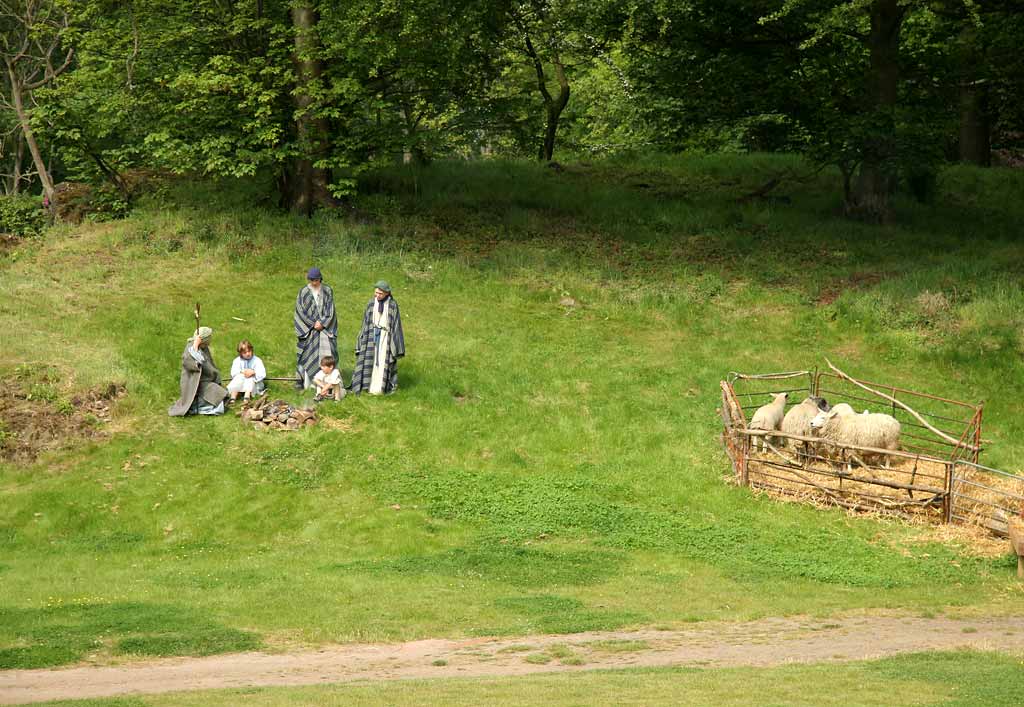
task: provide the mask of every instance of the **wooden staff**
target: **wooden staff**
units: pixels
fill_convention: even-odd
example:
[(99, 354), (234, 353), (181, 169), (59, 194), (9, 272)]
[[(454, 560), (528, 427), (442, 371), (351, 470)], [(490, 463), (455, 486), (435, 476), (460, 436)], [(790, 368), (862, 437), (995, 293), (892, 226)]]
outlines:
[(198, 302), (195, 304), (194, 315), (196, 323), (195, 331), (197, 336), (200, 326), (200, 303)]

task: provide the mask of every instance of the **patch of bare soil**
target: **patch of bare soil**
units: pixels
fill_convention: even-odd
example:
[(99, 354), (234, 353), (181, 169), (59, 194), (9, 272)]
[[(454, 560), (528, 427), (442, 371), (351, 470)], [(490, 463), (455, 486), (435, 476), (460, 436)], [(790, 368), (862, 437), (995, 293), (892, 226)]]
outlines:
[(644, 630), (532, 636), (504, 639), (423, 640), (398, 644), (330, 646), (314, 651), (279, 654), (247, 653), (199, 658), (166, 659), (105, 667), (81, 667), (53, 670), (16, 670), (0, 672), (0, 704), (20, 704), (50, 700), (207, 689), (267, 686), (290, 686), (370, 680), (508, 676), (593, 669), (680, 666), (706, 667), (769, 666), (798, 662), (815, 663), (872, 659), (908, 652), (967, 649), (992, 650), (1019, 653), (1024, 650), (1024, 616), (975, 619), (922, 618), (891, 616), (861, 616), (826, 619), (804, 617), (772, 618), (743, 623), (709, 623), (682, 630)]
[(30, 462), (44, 451), (69, 447), (84, 439), (94, 439), (104, 436), (104, 424), (110, 421), (112, 403), (125, 394), (125, 385), (113, 383), (86, 391), (69, 398), (60, 397), (47, 388), (22, 384), (17, 381), (10, 381), (0, 389), (0, 458), (17, 462)]
[(817, 301), (818, 306), (824, 306), (833, 303), (844, 291), (862, 289), (878, 284), (883, 278), (882, 274), (874, 272), (855, 272), (845, 279), (833, 281), (822, 288)]
[(12, 234), (0, 233), (0, 255), (17, 248), (21, 242), (20, 238)]

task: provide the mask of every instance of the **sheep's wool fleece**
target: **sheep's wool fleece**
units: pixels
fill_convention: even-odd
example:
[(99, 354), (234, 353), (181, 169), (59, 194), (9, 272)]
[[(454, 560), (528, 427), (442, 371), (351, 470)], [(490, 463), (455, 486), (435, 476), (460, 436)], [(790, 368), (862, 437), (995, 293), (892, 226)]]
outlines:
[(875, 413), (868, 415), (833, 416), (827, 420), (821, 431), (821, 437), (840, 444), (887, 449), (897, 449), (901, 428), (900, 423), (889, 415)]
[(793, 434), (806, 435), (810, 434), (810, 421), (818, 414), (819, 410), (816, 403), (812, 400), (805, 400), (800, 403), (792, 407), (786, 414), (783, 420), (782, 427), (782, 431)]
[(754, 429), (778, 429), (783, 419), (783, 412), (785, 408), (785, 399), (776, 399), (770, 403), (757, 409), (751, 419), (750, 427)]

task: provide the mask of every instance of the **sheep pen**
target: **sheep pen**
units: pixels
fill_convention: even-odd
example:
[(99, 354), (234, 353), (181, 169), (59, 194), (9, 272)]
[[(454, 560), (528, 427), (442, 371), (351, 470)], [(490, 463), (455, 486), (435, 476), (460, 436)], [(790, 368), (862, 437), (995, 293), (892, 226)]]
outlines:
[[(829, 364), (832, 370), (757, 374), (730, 373), (721, 383), (723, 432), (722, 441), (733, 468), (733, 480), (783, 499), (940, 523), (968, 525), (1001, 536), (1007, 536), (1009, 519), (1019, 517), (1024, 506), (1024, 477), (984, 466), (978, 461), (983, 448), (981, 433), (983, 403), (972, 404), (892, 386), (856, 380)], [(856, 412), (884, 413), (898, 420), (901, 432), (899, 450), (882, 449), (825, 441), (813, 435), (794, 434), (778, 428), (766, 439), (763, 430), (750, 429), (749, 420), (752, 413), (780, 393), (788, 393), (793, 407), (808, 398), (825, 399), (832, 407), (846, 403)], [(752, 441), (756, 437), (771, 441), (766, 451)]]

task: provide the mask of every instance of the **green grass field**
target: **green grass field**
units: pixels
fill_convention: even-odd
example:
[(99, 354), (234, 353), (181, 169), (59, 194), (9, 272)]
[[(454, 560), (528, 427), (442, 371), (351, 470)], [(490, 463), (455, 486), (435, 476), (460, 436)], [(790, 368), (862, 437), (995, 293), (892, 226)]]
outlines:
[(1024, 701), (1024, 673), (1022, 659), (994, 653), (951, 652), (915, 654), (882, 660), (843, 664), (794, 665), (772, 668), (689, 669), (634, 669), (482, 679), (416, 680), (293, 688), (259, 688), (170, 694), (158, 696), (46, 703), (68, 707), (148, 707), (196, 705), (207, 706), (245, 704), (255, 707), (277, 707), (289, 705), (474, 705), (485, 704), (506, 705), (545, 704), (576, 705), (613, 704), (781, 705), (817, 707), (828, 705), (855, 706), (926, 705), (952, 707), (1014, 707)]
[[(364, 177), (355, 220), (321, 215), (308, 222), (275, 214), (250, 184), (173, 184), (149, 195), (127, 221), (57, 228), (5, 257), (0, 266), (0, 372), (59, 409), (76, 391), (118, 380), (128, 385), (106, 438), (47, 453), (32, 464), (0, 464), (0, 668), (40, 667), (125, 656), (188, 655), (319, 643), (582, 630), (891, 608), (921, 613), (1017, 611), (1022, 600), (1013, 557), (973, 558), (955, 546), (909, 541), (921, 528), (774, 502), (723, 482), (729, 466), (718, 441), (718, 381), (729, 371), (762, 372), (821, 366), (826, 355), (852, 375), (986, 404), (987, 463), (1020, 471), (1024, 295), (1021, 287), (1024, 172), (958, 169), (945, 173), (935, 205), (900, 202), (900, 221), (879, 228), (839, 220), (834, 176), (778, 189), (792, 201), (739, 203), (776, 170), (802, 167), (790, 157), (754, 156), (647, 159), (571, 166), (561, 174), (530, 164), (491, 162), (379, 171)], [(198, 299), (222, 370), (229, 366), (238, 339), (250, 338), (273, 375), (289, 375), (295, 362), (290, 312), (306, 268), (316, 263), (336, 293), (345, 378), (359, 320), (375, 279), (388, 278), (401, 305), (408, 347), (397, 396), (320, 406), (332, 423), (293, 434), (255, 433), (234, 418), (170, 420), (165, 411), (177, 395), (179, 359)], [(281, 386), (271, 392), (294, 401), (303, 397)]]

